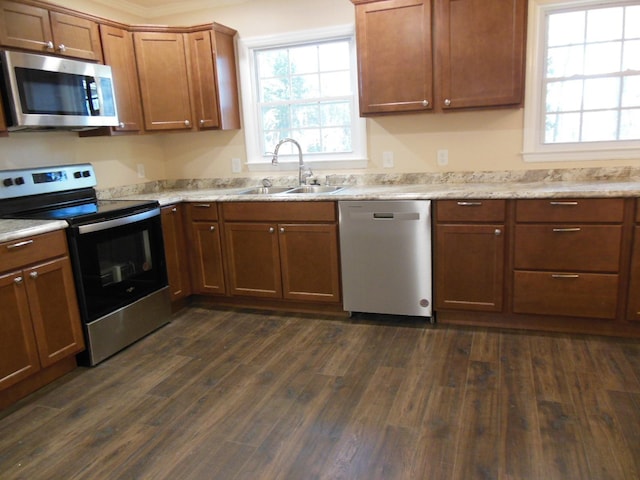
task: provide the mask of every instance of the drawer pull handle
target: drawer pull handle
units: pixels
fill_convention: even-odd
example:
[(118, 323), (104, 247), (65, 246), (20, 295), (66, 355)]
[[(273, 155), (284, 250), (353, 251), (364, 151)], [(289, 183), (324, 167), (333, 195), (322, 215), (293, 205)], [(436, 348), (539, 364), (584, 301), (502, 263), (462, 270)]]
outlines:
[(577, 206), (579, 202), (575, 201), (552, 201), (551, 200), (550, 205), (557, 206)]
[(581, 230), (582, 229), (578, 227), (574, 227), (572, 228), (553, 228), (553, 232), (561, 233), (574, 232), (580, 232)]
[(552, 278), (561, 279), (572, 279), (579, 278), (579, 275), (577, 274), (551, 274)]
[(456, 203), (458, 204), (456, 205), (463, 206), (482, 206), (482, 202), (468, 202), (460, 201)]
[(204, 204), (194, 204), (193, 206), (196, 208), (210, 208), (211, 206), (210, 204), (206, 204), (202, 203)]
[(20, 242), (10, 245), (9, 244), (6, 248), (10, 250), (27, 246), (33, 243), (35, 241), (31, 240), (28, 240)]

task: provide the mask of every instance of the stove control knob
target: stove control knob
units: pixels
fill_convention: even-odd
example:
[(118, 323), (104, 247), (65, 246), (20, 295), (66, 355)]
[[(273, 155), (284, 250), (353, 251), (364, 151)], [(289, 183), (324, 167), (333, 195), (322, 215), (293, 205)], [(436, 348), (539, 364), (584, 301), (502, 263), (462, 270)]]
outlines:
[(25, 181), (23, 177), (16, 177), (15, 180), (15, 184), (18, 185), (22, 185), (26, 182)]
[(78, 171), (76, 171), (77, 172), (74, 172), (73, 176), (75, 177), (73, 178), (80, 179), (82, 176), (82, 172)]
[(88, 170), (86, 170), (82, 172), (82, 176), (86, 178), (86, 177), (90, 177), (91, 175), (90, 171)]
[(3, 185), (6, 187), (12, 186), (14, 183), (12, 179), (10, 178), (5, 178), (3, 181)]

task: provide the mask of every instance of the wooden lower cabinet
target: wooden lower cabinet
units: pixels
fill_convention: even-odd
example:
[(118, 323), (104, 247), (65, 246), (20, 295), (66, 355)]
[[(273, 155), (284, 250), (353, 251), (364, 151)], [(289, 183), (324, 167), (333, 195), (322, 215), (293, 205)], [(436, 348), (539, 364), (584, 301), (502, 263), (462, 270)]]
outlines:
[(174, 301), (185, 298), (191, 294), (191, 290), (189, 274), (189, 261), (186, 248), (186, 241), (184, 233), (184, 214), (182, 205), (172, 205), (161, 208), (164, 246), (171, 300)]
[[(627, 316), (629, 320), (640, 322), (640, 225), (636, 225), (634, 232), (634, 239), (632, 253), (630, 286), (628, 296), (628, 301)], [(640, 220), (640, 202), (639, 200), (638, 217)]]
[(336, 205), (332, 202), (261, 202), (223, 203), (226, 260), (228, 267), (229, 291), (231, 295), (309, 302), (338, 304), (341, 300)]
[[(66, 240), (63, 231), (13, 242), (0, 244), (2, 263), (14, 269), (0, 274), (0, 323), (2, 327), (0, 338), (0, 406), (9, 403), (5, 396), (7, 389), (29, 379), (40, 372), (66, 360), (85, 348), (71, 265), (66, 252)], [(36, 383), (14, 395), (16, 399), (42, 386)]]
[(277, 225), (261, 223), (225, 223), (227, 262), (229, 266), (230, 294), (237, 295), (278, 298), (282, 298), (282, 289), (279, 248), (278, 243)]
[(187, 203), (188, 242), (191, 262), (191, 284), (192, 292), (198, 294), (204, 294), (223, 295), (227, 293), (224, 271), (222, 244), (222, 238), (218, 216), (218, 207), (216, 203)]
[(435, 264), (435, 309), (475, 310), (484, 311), (501, 311), (503, 307), (504, 250), (505, 246), (503, 231), (504, 225), (438, 225), (435, 246), (437, 253)]
[(436, 310), (461, 310), (498, 312), (503, 310), (505, 254), (505, 200), (475, 200), (473, 201), (440, 201), (436, 203), (435, 216), (436, 220), (435, 235), (435, 267), (434, 280), (435, 306)]

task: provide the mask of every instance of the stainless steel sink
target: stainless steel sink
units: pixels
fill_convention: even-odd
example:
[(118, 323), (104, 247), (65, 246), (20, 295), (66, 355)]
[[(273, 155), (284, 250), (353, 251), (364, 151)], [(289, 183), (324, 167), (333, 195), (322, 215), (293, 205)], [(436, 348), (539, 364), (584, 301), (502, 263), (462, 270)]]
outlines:
[(243, 190), (237, 193), (243, 195), (260, 195), (277, 194), (286, 192), (295, 187), (288, 186), (284, 187), (280, 186), (276, 186), (266, 187), (255, 187)]
[(337, 192), (345, 188), (341, 186), (317, 185), (305, 185), (303, 186), (297, 187), (289, 190), (284, 193), (289, 194), (329, 194)]

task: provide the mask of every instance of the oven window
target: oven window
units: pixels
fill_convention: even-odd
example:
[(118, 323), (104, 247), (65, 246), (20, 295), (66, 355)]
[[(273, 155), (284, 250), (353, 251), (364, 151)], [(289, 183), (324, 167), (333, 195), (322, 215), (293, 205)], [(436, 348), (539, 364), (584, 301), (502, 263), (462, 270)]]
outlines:
[(153, 261), (151, 253), (151, 248), (148, 229), (138, 233), (134, 233), (111, 240), (106, 240), (100, 243), (96, 246), (98, 255), (100, 270), (100, 281), (102, 286), (106, 286), (124, 281), (140, 273), (150, 271), (153, 267)]
[(80, 304), (85, 322), (91, 322), (157, 290), (166, 286), (167, 281), (160, 219), (160, 215), (148, 219), (104, 230), (81, 234), (72, 229), (70, 243), (74, 252), (76, 268), (80, 273), (77, 279)]

